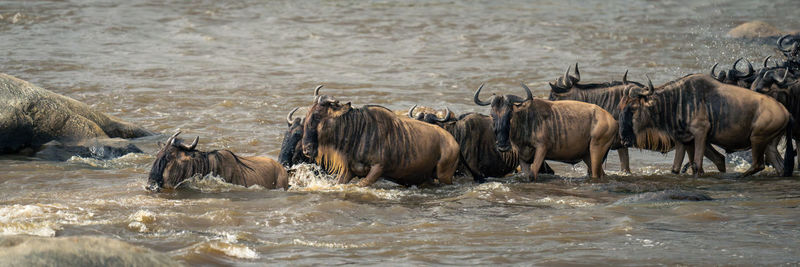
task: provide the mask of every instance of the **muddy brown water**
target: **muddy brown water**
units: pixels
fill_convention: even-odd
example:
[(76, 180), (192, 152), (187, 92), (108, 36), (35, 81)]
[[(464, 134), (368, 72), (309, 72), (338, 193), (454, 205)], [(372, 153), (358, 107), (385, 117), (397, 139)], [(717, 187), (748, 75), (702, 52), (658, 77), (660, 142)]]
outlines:
[[(377, 104), (404, 110), (414, 104), (448, 108), (457, 112), (489, 112), (471, 103), (471, 93), (484, 81), (488, 92), (523, 94), (518, 82), (527, 82), (537, 96), (546, 97), (549, 82), (561, 75), (568, 65), (580, 61), (584, 81), (618, 80), (627, 68), (639, 82), (649, 73), (657, 85), (690, 73), (707, 72), (715, 61), (726, 67), (740, 56), (756, 61), (768, 55), (778, 56), (773, 46), (724, 38), (727, 30), (747, 20), (762, 19), (782, 29), (800, 29), (795, 1), (613, 1), (593, 2), (565, 1), (399, 1), (163, 1), (120, 3), (77, 1), (16, 1), (0, 3), (0, 70), (86, 103), (102, 111), (168, 135), (180, 128), (187, 138), (200, 135), (200, 149), (229, 149), (241, 154), (277, 157), (287, 112), (296, 106), (309, 106), (314, 85), (325, 84), (324, 92), (356, 105)], [(514, 176), (494, 179), (477, 186), (467, 177), (458, 177), (454, 185), (430, 188), (403, 188), (383, 181), (370, 188), (334, 184), (326, 177), (313, 176), (309, 166), (297, 166), (289, 192), (226, 185), (208, 177), (176, 191), (154, 194), (143, 189), (156, 146), (166, 135), (136, 141), (145, 152), (107, 161), (78, 158), (56, 163), (9, 156), (0, 157), (0, 236), (55, 236), (100, 235), (162, 252), (186, 264), (281, 265), (385, 264), (400, 265), (561, 265), (584, 264), (631, 265), (794, 265), (800, 263), (800, 179), (775, 177), (771, 169), (747, 180), (719, 173), (707, 162), (707, 176), (698, 179), (668, 173), (672, 154), (632, 151), (633, 175), (620, 175), (615, 151), (604, 166), (611, 177), (596, 182), (585, 178), (585, 165), (552, 164), (558, 174), (532, 184)], [(695, 202), (637, 198), (638, 193), (678, 190), (702, 193), (715, 200)], [(727, 169), (742, 172), (748, 164), (730, 159)]]

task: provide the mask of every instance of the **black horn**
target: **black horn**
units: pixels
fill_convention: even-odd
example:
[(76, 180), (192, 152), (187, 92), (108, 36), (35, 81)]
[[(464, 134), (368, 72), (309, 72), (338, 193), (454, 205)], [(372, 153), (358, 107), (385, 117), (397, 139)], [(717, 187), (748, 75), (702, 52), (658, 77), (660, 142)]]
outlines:
[(298, 107), (296, 107), (290, 111), (287, 115), (286, 120), (287, 118), (287, 122), (290, 126), (293, 122), (293, 121), (292, 117), (295, 112), (300, 108)]
[(445, 107), (445, 115), (443, 119), (437, 119), (438, 122), (446, 122), (452, 118), (451, 112), (450, 111), (448, 107)]
[(785, 52), (790, 52), (791, 50), (787, 48), (784, 48), (783, 44), (783, 40), (790, 36), (791, 35), (787, 34), (782, 36), (777, 40), (777, 46), (780, 51)]
[(176, 137), (182, 132), (179, 130), (169, 138), (166, 143), (171, 146), (174, 145)]
[(648, 79), (647, 90), (645, 94), (643, 95), (651, 95), (655, 90), (651, 80), (648, 74), (647, 79)]
[(715, 63), (712, 67), (710, 74), (714, 79), (718, 81), (723, 81), (722, 73), (721, 71), (719, 76), (715, 74), (715, 69), (718, 65), (718, 63)]
[[(754, 73), (754, 70), (752, 64), (749, 62), (750, 61), (745, 59), (746, 63), (747, 63), (748, 69), (746, 73), (742, 75), (736, 74), (737, 79), (738, 78), (742, 78), (750, 76)], [(736, 69), (738, 73), (739, 72), (737, 68), (736, 68), (738, 64), (743, 58), (740, 58), (734, 63), (733, 68), (735, 71)]]
[(413, 116), (413, 112), (417, 106), (416, 104), (410, 108), (407, 115), (408, 117), (413, 119), (414, 118)]
[(763, 61), (763, 67), (761, 68), (767, 68), (768, 62), (771, 57), (772, 56), (767, 56)]
[(576, 81), (574, 82), (579, 82), (580, 80), (580, 74), (578, 66), (578, 62), (576, 62), (575, 65), (575, 79)]
[(622, 80), (623, 84), (627, 84), (628, 83), (627, 79), (628, 73), (628, 71), (627, 68), (623, 76)]
[(521, 83), (521, 85), (525, 91), (526, 93), (526, 98), (523, 102), (529, 101), (533, 99), (532, 93), (530, 89), (523, 83)]
[(319, 94), (319, 90), (324, 86), (322, 85), (318, 85), (314, 90), (314, 96), (318, 96)]
[(573, 84), (569, 76), (569, 73), (571, 69), (571, 66), (568, 66), (568, 68), (565, 73), (563, 79), (563, 87), (567, 88), (571, 88)]
[[(480, 106), (486, 106), (491, 104), (491, 102), (486, 102), (480, 100), (479, 97), (480, 92), (484, 86), (485, 84), (486, 83), (482, 84), (481, 85), (474, 94), (473, 101), (474, 99), (475, 104), (479, 105)], [(491, 101), (491, 97), (490, 100)]]
[(196, 136), (196, 137), (193, 141), (189, 147), (186, 148), (189, 150), (194, 150), (196, 147), (199, 141), (199, 136)]

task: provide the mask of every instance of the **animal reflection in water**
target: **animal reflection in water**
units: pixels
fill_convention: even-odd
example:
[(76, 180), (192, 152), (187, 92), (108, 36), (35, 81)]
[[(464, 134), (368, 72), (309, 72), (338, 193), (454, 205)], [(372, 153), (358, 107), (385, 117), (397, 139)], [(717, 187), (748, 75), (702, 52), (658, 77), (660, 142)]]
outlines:
[(258, 185), (270, 189), (280, 188), (288, 189), (288, 175), (285, 169), (276, 161), (265, 157), (241, 157), (228, 150), (215, 150), (207, 152), (196, 150), (199, 138), (198, 136), (189, 146), (183, 144), (182, 139), (177, 138), (180, 131), (169, 138), (158, 153), (149, 175), (147, 190), (158, 191), (163, 188), (172, 189), (178, 186), (185, 180), (197, 175), (203, 176), (213, 174), (222, 177), (226, 182), (244, 186)]

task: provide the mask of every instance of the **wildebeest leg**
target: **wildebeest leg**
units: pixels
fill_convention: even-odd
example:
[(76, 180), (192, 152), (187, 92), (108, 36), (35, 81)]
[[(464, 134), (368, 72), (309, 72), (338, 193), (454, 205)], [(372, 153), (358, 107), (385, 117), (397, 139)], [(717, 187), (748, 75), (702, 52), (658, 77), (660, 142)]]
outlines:
[(545, 160), (542, 164), (542, 166), (539, 171), (540, 174), (554, 174), (554, 170), (548, 165), (546, 161)]
[(440, 183), (447, 184), (452, 184), (452, 178), (456, 171), (458, 167), (459, 160), (459, 154), (457, 149), (451, 153), (442, 153), (443, 157), (438, 161), (436, 168), (436, 175)]
[(750, 168), (743, 173), (741, 177), (745, 177), (756, 173), (764, 169), (764, 153), (766, 149), (766, 142), (751, 141), (752, 145), (751, 150), (753, 161)]
[[(675, 154), (671, 171), (674, 174), (679, 174), (681, 170), (680, 168), (684, 158), (684, 156), (686, 153), (686, 147), (680, 142), (675, 142)], [(691, 160), (692, 156), (690, 154), (690, 162), (693, 161)]]
[(689, 130), (692, 134), (694, 138), (694, 156), (692, 169), (693, 169), (695, 179), (704, 173), (703, 166), (703, 159), (707, 142), (707, 138), (710, 128), (710, 124), (703, 108), (701, 111), (697, 112), (698, 117), (696, 118), (690, 123)]
[(585, 164), (587, 167), (587, 176), (592, 177), (592, 165), (591, 156), (589, 155), (585, 155), (583, 159), (582, 159)]
[(723, 173), (726, 172), (725, 159), (725, 155), (722, 154), (715, 149), (710, 143), (706, 143), (704, 155), (707, 158), (712, 161), (712, 163), (716, 166), (719, 171)]
[(606, 153), (608, 152), (608, 146), (603, 147), (602, 145), (598, 144), (592, 147), (590, 153), (591, 160), (592, 178), (597, 179), (605, 177), (604, 171), (602, 167)]
[(627, 148), (619, 148), (617, 150), (619, 157), (620, 164), (621, 170), (622, 171), (628, 174), (630, 174), (631, 173), (630, 166), (628, 150)]
[(779, 173), (783, 173), (782, 172), (784, 168), (783, 164), (783, 160), (780, 156), (777, 148), (779, 141), (780, 143), (781, 138), (776, 138), (766, 147), (766, 162), (773, 166)]
[(534, 158), (533, 162), (531, 166), (531, 171), (533, 175), (533, 180), (531, 181), (535, 181), (538, 180), (539, 172), (541, 166), (544, 162), (545, 157), (547, 149), (542, 147), (537, 147), (534, 154)]
[(346, 184), (350, 182), (352, 180), (353, 176), (352, 172), (348, 171), (344, 171), (344, 173), (340, 174), (338, 177), (337, 183), (340, 184)]
[(375, 164), (371, 166), (370, 165), (370, 169), (366, 177), (359, 181), (358, 186), (362, 187), (366, 187), (371, 185), (376, 182), (379, 177), (383, 174), (383, 169), (381, 165), (379, 164)]
[(521, 158), (519, 161), (519, 166), (524, 178), (529, 180), (533, 180), (533, 177), (531, 171), (531, 164), (533, 163), (523, 161)]

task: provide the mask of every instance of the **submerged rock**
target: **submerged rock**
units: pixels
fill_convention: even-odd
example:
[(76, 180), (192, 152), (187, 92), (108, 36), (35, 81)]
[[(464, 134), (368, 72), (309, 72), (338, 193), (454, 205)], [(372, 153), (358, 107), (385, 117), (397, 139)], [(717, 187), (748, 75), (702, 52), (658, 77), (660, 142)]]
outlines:
[(146, 248), (135, 246), (119, 240), (103, 237), (83, 236), (48, 238), (24, 236), (0, 237), (0, 266), (7, 266), (181, 266), (181, 264), (162, 253), (156, 252)]
[(67, 142), (51, 141), (43, 145), (40, 149), (34, 156), (40, 159), (56, 161), (65, 161), (74, 156), (104, 160), (112, 159), (123, 156), (130, 153), (143, 153), (143, 151), (126, 139), (116, 138), (105, 138), (103, 139), (93, 139), (83, 140), (76, 142)]
[(636, 195), (624, 198), (614, 202), (614, 205), (643, 203), (656, 202), (681, 201), (708, 201), (714, 199), (704, 193), (696, 191), (676, 190), (664, 190), (662, 191), (641, 193)]
[(45, 144), (54, 140), (64, 143), (80, 144), (83, 140), (97, 138), (134, 138), (151, 135), (150, 131), (102, 113), (93, 109), (87, 105), (71, 98), (44, 89), (28, 82), (6, 74), (0, 73), (0, 154), (32, 154)]

